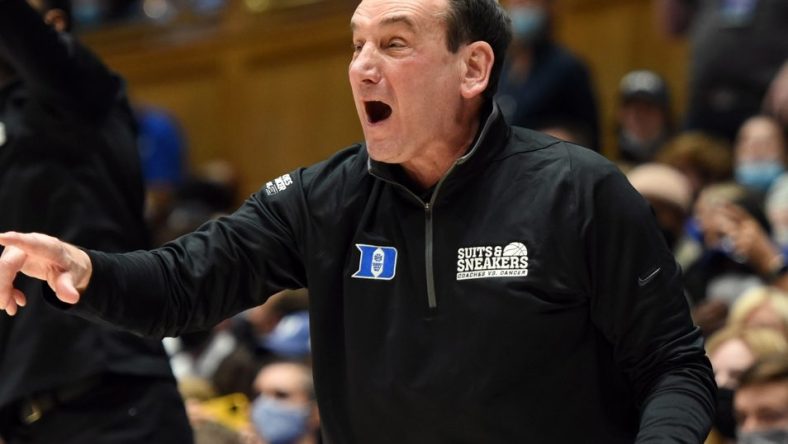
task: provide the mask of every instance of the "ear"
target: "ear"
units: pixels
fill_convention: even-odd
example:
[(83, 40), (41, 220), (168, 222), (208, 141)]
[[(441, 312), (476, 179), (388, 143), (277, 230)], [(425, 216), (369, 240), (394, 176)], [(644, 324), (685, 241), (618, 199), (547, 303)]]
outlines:
[(52, 27), (58, 32), (65, 32), (68, 27), (68, 20), (64, 11), (60, 9), (52, 9), (47, 11), (44, 15), (43, 19), (46, 24)]
[(494, 54), (490, 45), (486, 42), (481, 41), (477, 41), (467, 45), (462, 49), (463, 53), (463, 57), (462, 61), (463, 65), (461, 83), (461, 93), (464, 98), (468, 99), (481, 96), (489, 83), (492, 68), (494, 60)]

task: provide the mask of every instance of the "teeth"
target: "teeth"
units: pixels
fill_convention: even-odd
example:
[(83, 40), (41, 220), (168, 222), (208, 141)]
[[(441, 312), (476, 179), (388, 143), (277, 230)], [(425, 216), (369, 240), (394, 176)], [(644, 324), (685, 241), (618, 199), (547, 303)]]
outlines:
[(392, 111), (391, 107), (385, 103), (380, 101), (370, 101), (365, 103), (365, 107), (368, 119), (371, 123), (376, 123), (386, 119), (391, 115)]

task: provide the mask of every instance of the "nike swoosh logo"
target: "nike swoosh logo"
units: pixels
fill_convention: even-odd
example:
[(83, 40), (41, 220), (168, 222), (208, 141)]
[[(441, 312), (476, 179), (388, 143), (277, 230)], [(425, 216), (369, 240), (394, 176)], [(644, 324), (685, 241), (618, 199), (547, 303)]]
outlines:
[(642, 287), (646, 285), (650, 282), (660, 273), (661, 269), (661, 267), (659, 267), (645, 277), (639, 277), (638, 280), (638, 284), (641, 288)]

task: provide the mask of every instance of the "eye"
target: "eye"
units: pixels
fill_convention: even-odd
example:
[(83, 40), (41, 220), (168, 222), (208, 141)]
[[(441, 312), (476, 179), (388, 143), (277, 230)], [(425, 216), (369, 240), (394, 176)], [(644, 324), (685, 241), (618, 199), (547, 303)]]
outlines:
[(388, 48), (394, 48), (394, 49), (407, 47), (405, 41), (400, 38), (395, 38), (390, 40), (389, 41), (386, 46)]
[(277, 389), (278, 390), (274, 390), (272, 394), (274, 398), (278, 399), (283, 400), (287, 399), (291, 397), (291, 393), (290, 393), (286, 391)]
[(355, 54), (361, 51), (364, 45), (364, 42), (360, 41), (355, 41), (351, 44), (351, 48)]

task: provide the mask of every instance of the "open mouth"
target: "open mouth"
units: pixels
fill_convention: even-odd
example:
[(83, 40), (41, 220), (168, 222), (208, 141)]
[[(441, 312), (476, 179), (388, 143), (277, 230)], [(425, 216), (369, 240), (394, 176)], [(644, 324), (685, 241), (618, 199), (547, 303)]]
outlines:
[(369, 101), (364, 103), (366, 112), (369, 122), (373, 124), (380, 122), (387, 119), (391, 115), (392, 111), (391, 107), (384, 102), (376, 101)]

